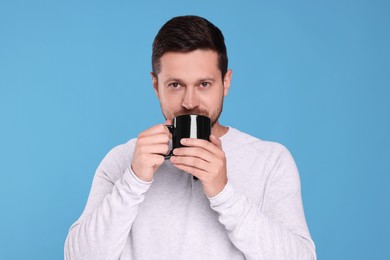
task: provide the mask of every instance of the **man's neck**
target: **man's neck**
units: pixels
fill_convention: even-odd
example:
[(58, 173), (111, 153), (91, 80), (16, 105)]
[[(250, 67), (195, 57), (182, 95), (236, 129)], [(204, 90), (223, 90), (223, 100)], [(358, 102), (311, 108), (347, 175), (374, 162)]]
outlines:
[(211, 134), (217, 136), (215, 137), (219, 138), (224, 135), (228, 132), (229, 128), (225, 126), (223, 126), (217, 121), (214, 125), (211, 130)]

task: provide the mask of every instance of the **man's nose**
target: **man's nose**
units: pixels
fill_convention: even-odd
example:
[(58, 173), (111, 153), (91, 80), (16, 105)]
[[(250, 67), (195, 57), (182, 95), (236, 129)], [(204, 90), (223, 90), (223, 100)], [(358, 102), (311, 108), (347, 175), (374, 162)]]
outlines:
[(189, 110), (194, 108), (198, 106), (199, 104), (199, 99), (195, 90), (195, 89), (188, 87), (187, 86), (182, 102), (182, 106)]

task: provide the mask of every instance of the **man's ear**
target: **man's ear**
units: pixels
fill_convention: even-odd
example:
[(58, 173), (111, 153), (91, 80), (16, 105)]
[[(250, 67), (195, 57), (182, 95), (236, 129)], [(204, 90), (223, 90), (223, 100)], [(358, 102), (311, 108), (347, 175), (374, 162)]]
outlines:
[(224, 86), (223, 85), (224, 89), (224, 96), (227, 96), (229, 91), (232, 77), (232, 71), (230, 68), (226, 73), (223, 80)]
[(152, 71), (150, 74), (152, 78), (152, 83), (156, 96), (159, 97), (158, 92), (158, 82), (157, 77)]

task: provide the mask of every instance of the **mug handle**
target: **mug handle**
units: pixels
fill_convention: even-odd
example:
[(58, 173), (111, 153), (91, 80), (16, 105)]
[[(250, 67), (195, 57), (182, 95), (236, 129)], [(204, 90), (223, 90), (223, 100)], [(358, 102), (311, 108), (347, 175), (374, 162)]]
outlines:
[[(170, 159), (170, 158), (173, 154), (173, 150), (172, 150), (167, 153), (169, 154), (164, 155), (164, 158), (165, 160)], [(174, 127), (172, 126), (174, 125), (164, 125), (167, 127), (171, 134), (173, 134)]]

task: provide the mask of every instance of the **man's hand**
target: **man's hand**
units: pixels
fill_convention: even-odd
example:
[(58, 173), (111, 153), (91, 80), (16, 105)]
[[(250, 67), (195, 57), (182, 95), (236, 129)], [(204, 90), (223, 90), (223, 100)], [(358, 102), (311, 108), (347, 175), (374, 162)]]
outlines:
[(205, 194), (209, 197), (215, 196), (220, 192), (221, 192), (227, 183), (226, 162), (225, 154), (222, 149), (221, 142), (216, 136), (212, 135), (210, 137), (210, 142), (205, 140), (189, 138), (181, 140), (181, 143), (187, 147), (176, 148), (173, 152), (174, 156), (171, 157), (171, 162), (178, 168), (198, 178), (202, 182)]
[[(150, 181), (153, 179), (154, 175), (158, 168), (162, 165), (164, 161), (164, 157), (169, 151), (169, 147), (170, 133), (167, 127), (163, 124), (159, 124), (150, 128), (139, 134), (136, 144), (133, 159), (131, 165), (133, 171), (137, 176), (139, 178), (144, 181)], [(170, 124), (171, 122), (167, 120), (166, 124)]]

